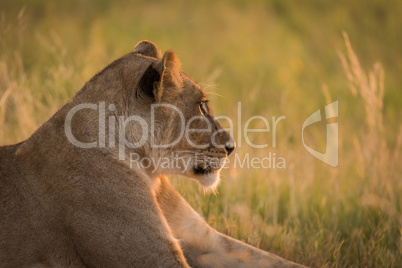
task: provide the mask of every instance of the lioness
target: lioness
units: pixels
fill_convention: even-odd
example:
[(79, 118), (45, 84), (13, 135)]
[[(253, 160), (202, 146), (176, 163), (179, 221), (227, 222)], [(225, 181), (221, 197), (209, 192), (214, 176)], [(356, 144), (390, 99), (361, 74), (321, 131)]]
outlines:
[[(218, 183), (222, 161), (234, 150), (234, 141), (215, 119), (203, 89), (181, 71), (179, 61), (173, 51), (169, 50), (162, 56), (156, 46), (150, 41), (142, 41), (136, 45), (134, 51), (115, 61), (85, 84), (78, 94), (24, 142), (0, 148), (0, 267), (9, 267), (298, 267), (300, 266), (231, 238), (214, 230), (194, 211), (170, 184), (164, 174), (181, 174), (196, 179), (204, 187), (215, 187)], [(174, 154), (176, 165), (157, 165), (157, 160), (168, 158)], [(181, 136), (184, 124), (193, 130)]]

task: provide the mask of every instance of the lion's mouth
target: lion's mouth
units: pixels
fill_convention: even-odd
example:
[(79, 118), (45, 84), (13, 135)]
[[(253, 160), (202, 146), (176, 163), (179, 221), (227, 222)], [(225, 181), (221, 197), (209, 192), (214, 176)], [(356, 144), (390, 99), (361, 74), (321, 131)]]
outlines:
[(208, 174), (213, 172), (211, 167), (210, 166), (204, 167), (198, 166), (194, 166), (193, 169), (195, 174), (198, 175), (203, 175)]
[(202, 175), (209, 174), (215, 172), (217, 172), (222, 169), (225, 163), (225, 161), (224, 163), (225, 158), (207, 157), (202, 160), (204, 161), (197, 161), (197, 162), (193, 167), (194, 173), (197, 175)]

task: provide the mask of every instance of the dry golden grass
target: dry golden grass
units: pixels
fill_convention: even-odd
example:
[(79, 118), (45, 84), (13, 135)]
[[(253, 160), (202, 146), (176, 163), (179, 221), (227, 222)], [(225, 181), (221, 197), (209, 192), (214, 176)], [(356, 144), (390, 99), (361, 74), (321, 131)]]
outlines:
[[(90, 12), (81, 12), (62, 2), (66, 9), (52, 7), (51, 2), (37, 1), (38, 6), (27, 4), (26, 10), (13, 14), (14, 3), (9, 2), (0, 18), (0, 145), (18, 142), (28, 137), (55, 112), (94, 74), (112, 60), (130, 50), (139, 39), (152, 39), (163, 50), (174, 48), (182, 61), (184, 72), (212, 86), (211, 103), (218, 113), (223, 113), (233, 118), (237, 117), (236, 102), (241, 100), (243, 121), (235, 123), (244, 125), (244, 120), (253, 115), (262, 115), (269, 119), (273, 116), (287, 115), (286, 119), (278, 129), (278, 146), (272, 147), (271, 136), (255, 135), (254, 141), (261, 144), (269, 141), (270, 147), (266, 149), (253, 149), (242, 140), (243, 146), (236, 151), (240, 156), (263, 157), (271, 152), (286, 159), (286, 169), (264, 169), (230, 168), (224, 172), (218, 195), (205, 195), (194, 182), (181, 178), (172, 178), (176, 187), (197, 211), (201, 213), (213, 227), (232, 236), (295, 261), (315, 267), (399, 267), (402, 262), (402, 179), (402, 128), (400, 118), (400, 96), (395, 88), (400, 87), (396, 77), (398, 62), (402, 62), (397, 53), (399, 40), (386, 36), (387, 46), (373, 37), (398, 29), (392, 15), (402, 9), (402, 5), (391, 6), (381, 2), (369, 3), (387, 11), (389, 24), (387, 28), (380, 28), (376, 13), (363, 13), (359, 21), (373, 31), (370, 36), (363, 36), (356, 20), (345, 18), (345, 10), (336, 5), (319, 9), (320, 3), (305, 5), (284, 1), (274, 1), (268, 4), (262, 1), (242, 2), (205, 5), (198, 3), (186, 5), (179, 1), (173, 1), (177, 5), (143, 1), (138, 3), (127, 3), (123, 6), (110, 2), (91, 2), (90, 9), (103, 15), (97, 16)], [(301, 124), (311, 113), (335, 100), (339, 100), (339, 167), (332, 168), (308, 154), (301, 144)], [(329, 36), (330, 25), (341, 25), (347, 28), (357, 52), (363, 51), (359, 61), (346, 34), (344, 34), (346, 53), (338, 53), (341, 61), (336, 58), (336, 49), (344, 45), (339, 33)], [(309, 130), (306, 136), (307, 141), (321, 149), (325, 143), (325, 122)], [(365, 37), (384, 64), (376, 64), (367, 72), (366, 67), (373, 57), (361, 43)], [(352, 12), (363, 12), (361, 6), (341, 0)], [(389, 62), (385, 51), (392, 51), (396, 61)]]

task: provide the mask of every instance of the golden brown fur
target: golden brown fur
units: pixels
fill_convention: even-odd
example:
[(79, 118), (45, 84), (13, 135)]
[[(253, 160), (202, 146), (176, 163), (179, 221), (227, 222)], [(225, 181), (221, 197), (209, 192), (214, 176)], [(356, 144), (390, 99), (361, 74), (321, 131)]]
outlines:
[[(111, 64), (87, 83), (81, 91), (27, 140), (15, 145), (0, 147), (0, 267), (271, 267), (292, 267), (297, 265), (228, 237), (211, 228), (186, 202), (172, 187), (164, 174), (182, 174), (197, 180), (206, 187), (215, 187), (219, 181), (219, 172), (222, 166), (213, 161), (225, 159), (234, 147), (233, 141), (216, 120), (209, 106), (205, 102), (205, 91), (179, 70), (180, 64), (174, 52), (169, 50), (162, 56), (154, 44), (148, 41), (138, 43), (134, 51)], [(171, 144), (178, 136), (180, 118), (176, 112), (168, 107), (159, 107), (152, 116), (150, 109), (152, 104), (170, 104), (183, 112), (185, 123), (195, 116), (200, 117), (191, 124), (191, 129), (204, 129), (210, 123), (211, 131), (189, 133), (189, 139), (182, 138), (167, 148), (155, 148), (154, 140), (159, 144)], [(161, 168), (154, 163), (144, 168), (133, 165), (131, 157), (134, 153), (139, 158), (161, 159), (175, 153), (192, 165), (179, 164), (173, 167)], [(153, 133), (139, 146), (131, 146), (141, 140), (144, 129)], [(154, 119), (155, 125), (145, 126), (134, 120), (136, 115), (148, 123)], [(95, 105), (81, 109), (72, 114), (75, 108), (89, 103)], [(86, 146), (81, 147), (71, 141), (70, 135)], [(217, 132), (215, 145), (211, 143), (211, 132)], [(113, 130), (122, 131), (123, 136), (116, 134)], [(195, 149), (194, 144), (207, 146)], [(99, 115), (102, 108), (105, 114)]]

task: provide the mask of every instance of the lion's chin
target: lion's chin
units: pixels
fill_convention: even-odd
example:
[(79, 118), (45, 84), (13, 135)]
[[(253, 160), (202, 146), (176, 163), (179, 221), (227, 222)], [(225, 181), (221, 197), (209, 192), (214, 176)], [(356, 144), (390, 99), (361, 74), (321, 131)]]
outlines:
[(220, 171), (213, 171), (215, 172), (205, 173), (207, 174), (198, 175), (196, 178), (205, 190), (210, 191), (214, 191), (217, 187), (219, 185), (220, 179)]

